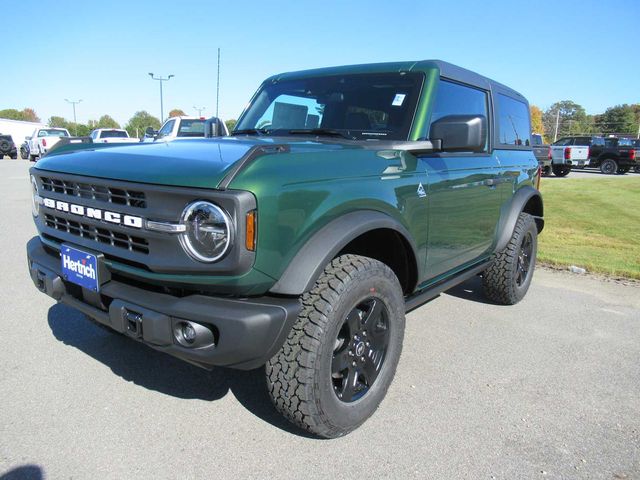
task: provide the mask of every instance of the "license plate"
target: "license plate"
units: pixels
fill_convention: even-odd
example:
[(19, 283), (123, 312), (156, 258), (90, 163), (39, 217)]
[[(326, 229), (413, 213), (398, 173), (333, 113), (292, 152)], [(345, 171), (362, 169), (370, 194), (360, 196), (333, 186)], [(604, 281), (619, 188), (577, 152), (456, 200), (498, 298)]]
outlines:
[(98, 270), (97, 259), (95, 255), (88, 253), (66, 245), (62, 245), (61, 250), (61, 255), (62, 273), (64, 279), (87, 289), (94, 291), (98, 291)]

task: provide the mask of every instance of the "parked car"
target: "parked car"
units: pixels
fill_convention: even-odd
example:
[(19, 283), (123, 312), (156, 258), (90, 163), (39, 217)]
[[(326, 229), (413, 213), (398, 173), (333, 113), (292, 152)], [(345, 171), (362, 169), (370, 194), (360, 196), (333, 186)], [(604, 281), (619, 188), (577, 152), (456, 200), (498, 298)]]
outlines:
[(550, 175), (552, 171), (550, 147), (549, 144), (546, 144), (542, 135), (533, 133), (531, 135), (531, 143), (532, 149), (541, 169), (542, 174), (546, 176)]
[(96, 129), (91, 132), (90, 137), (94, 143), (132, 143), (137, 142), (140, 140), (130, 138), (128, 132), (123, 129), (117, 129), (114, 128), (110, 129)]
[(265, 365), (267, 389), (277, 409), (292, 422), (320, 437), (340, 437), (357, 428), (375, 412), (391, 384), (402, 351), (406, 314), (458, 283), (481, 274), (485, 294), (494, 303), (512, 305), (523, 299), (530, 285), (536, 263), (537, 237), (544, 224), (537, 162), (530, 147), (530, 114), (527, 100), (514, 90), (475, 73), (441, 61), (402, 62), (338, 67), (281, 74), (265, 80), (241, 116), (232, 136), (116, 147), (50, 153), (32, 169), (33, 216), (39, 235), (26, 244), (31, 278), (38, 290), (82, 312), (103, 325), (147, 345), (196, 365), (252, 369)]
[(30, 156), (29, 141), (31, 137), (25, 137), (25, 140), (20, 147), (20, 157), (24, 160), (26, 160), (30, 158)]
[(0, 159), (4, 158), (5, 155), (13, 159), (17, 159), (17, 150), (15, 144), (11, 135), (4, 135), (0, 134)]
[[(207, 119), (203, 117), (185, 116), (178, 116), (167, 119), (157, 132), (149, 131), (146, 135), (144, 141), (162, 141), (166, 142), (181, 138), (205, 138), (205, 126)], [(230, 135), (224, 122), (219, 122), (223, 129), (222, 136)]]
[(635, 147), (629, 144), (619, 144), (620, 139), (613, 137), (589, 136), (573, 136), (560, 139), (571, 145), (580, 145), (589, 147), (589, 161), (586, 166), (593, 168), (599, 168), (602, 173), (607, 174), (624, 174), (639, 164), (636, 155)]
[(57, 143), (61, 137), (70, 137), (70, 134), (68, 130), (63, 128), (45, 127), (46, 128), (36, 128), (29, 140), (30, 160), (33, 161), (47, 153), (49, 149)]
[(572, 168), (582, 168), (589, 163), (589, 147), (573, 143), (573, 138), (562, 138), (550, 145), (550, 153), (553, 173), (557, 176), (563, 177), (569, 174)]

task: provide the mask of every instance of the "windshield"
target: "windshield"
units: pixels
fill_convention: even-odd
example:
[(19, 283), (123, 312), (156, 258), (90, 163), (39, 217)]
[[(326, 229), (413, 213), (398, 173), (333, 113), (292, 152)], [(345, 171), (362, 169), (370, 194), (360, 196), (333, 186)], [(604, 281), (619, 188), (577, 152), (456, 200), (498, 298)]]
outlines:
[(543, 145), (543, 140), (541, 135), (537, 134), (531, 134), (531, 143), (534, 147), (535, 146)]
[(380, 139), (407, 140), (412, 122), (424, 75), (416, 73), (386, 73), (382, 74), (357, 74), (308, 78), (273, 82), (263, 85), (237, 124), (234, 133), (256, 133), (285, 135), (293, 133), (324, 134), (338, 135), (353, 139)]
[(103, 130), (101, 134), (101, 138), (128, 138), (128, 135), (126, 131), (120, 130)]
[(69, 136), (66, 130), (52, 129), (47, 129), (45, 130), (40, 130), (38, 136), (48, 136), (61, 137), (65, 137)]
[(189, 120), (185, 119), (181, 121), (177, 135), (179, 137), (204, 137), (205, 120), (201, 119), (193, 119)]

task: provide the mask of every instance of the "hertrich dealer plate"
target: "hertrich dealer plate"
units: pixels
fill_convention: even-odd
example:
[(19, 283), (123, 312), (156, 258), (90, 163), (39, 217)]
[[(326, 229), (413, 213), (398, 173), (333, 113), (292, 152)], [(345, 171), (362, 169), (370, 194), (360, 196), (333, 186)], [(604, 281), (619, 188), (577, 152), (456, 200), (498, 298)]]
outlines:
[(98, 268), (96, 256), (69, 246), (63, 244), (61, 248), (61, 256), (62, 272), (64, 279), (92, 291), (98, 291)]

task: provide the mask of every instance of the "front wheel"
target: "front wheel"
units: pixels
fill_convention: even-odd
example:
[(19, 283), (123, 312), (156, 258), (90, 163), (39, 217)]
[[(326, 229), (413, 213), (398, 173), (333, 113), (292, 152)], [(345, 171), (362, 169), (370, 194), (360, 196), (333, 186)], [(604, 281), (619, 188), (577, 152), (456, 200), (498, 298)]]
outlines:
[(615, 160), (611, 159), (606, 159), (601, 163), (600, 168), (601, 173), (610, 175), (616, 173), (618, 170), (618, 166)]
[(563, 177), (567, 176), (570, 172), (571, 171), (571, 167), (566, 165), (553, 165), (552, 168), (554, 175), (559, 177)]
[(535, 267), (537, 250), (537, 228), (534, 218), (530, 215), (523, 212), (519, 216), (510, 241), (503, 250), (495, 254), (492, 265), (483, 272), (483, 287), (486, 296), (497, 303), (505, 305), (512, 305), (518, 303), (526, 294), (530, 285)]
[(383, 399), (392, 381), (401, 352), (404, 333), (405, 317), (403, 293), (397, 278), (391, 269), (379, 261), (357, 255), (344, 255), (335, 259), (328, 265), (312, 289), (301, 297), (302, 309), (282, 348), (266, 365), (266, 375), (269, 392), (276, 409), (296, 425), (321, 437), (333, 438), (345, 435), (360, 426), (374, 413)]
[(635, 166), (634, 169), (635, 173), (640, 173), (640, 166)]
[(621, 167), (619, 168), (618, 169), (617, 174), (623, 175), (629, 172), (630, 168), (631, 167)]

